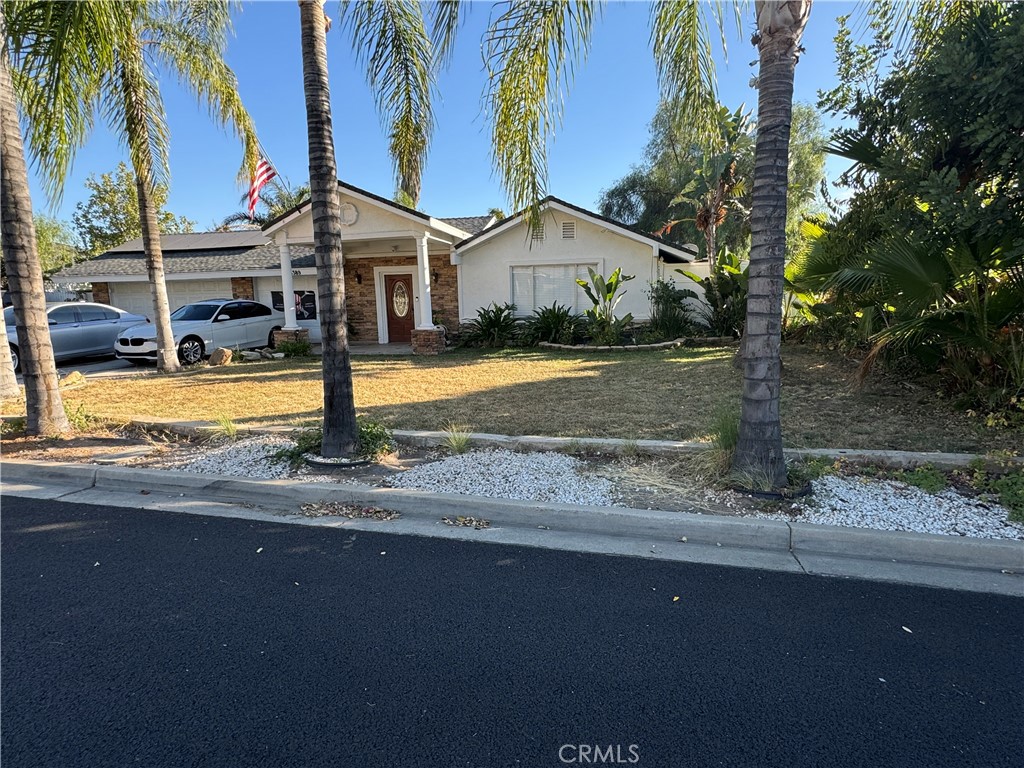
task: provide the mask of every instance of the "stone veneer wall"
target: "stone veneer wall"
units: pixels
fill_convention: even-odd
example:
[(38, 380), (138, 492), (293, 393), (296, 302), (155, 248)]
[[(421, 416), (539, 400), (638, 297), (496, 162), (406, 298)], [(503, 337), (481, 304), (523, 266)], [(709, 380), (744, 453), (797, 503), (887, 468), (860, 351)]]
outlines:
[(109, 284), (105, 282), (94, 282), (92, 285), (92, 300), (95, 302), (110, 305), (110, 299)]
[(254, 283), (252, 277), (233, 277), (231, 280), (231, 290), (233, 299), (251, 300), (255, 300), (254, 287)]
[[(416, 260), (414, 256), (375, 258), (345, 258), (345, 284), (349, 325), (355, 333), (352, 339), (355, 343), (376, 343), (378, 338), (376, 295), (374, 280), (374, 267), (408, 267), (415, 282)], [(431, 271), (437, 270), (438, 282), (431, 286), (432, 306), (435, 318), (450, 329), (456, 329), (459, 325), (457, 271), (447, 254), (431, 255)], [(356, 281), (357, 272), (361, 277), (361, 283)]]

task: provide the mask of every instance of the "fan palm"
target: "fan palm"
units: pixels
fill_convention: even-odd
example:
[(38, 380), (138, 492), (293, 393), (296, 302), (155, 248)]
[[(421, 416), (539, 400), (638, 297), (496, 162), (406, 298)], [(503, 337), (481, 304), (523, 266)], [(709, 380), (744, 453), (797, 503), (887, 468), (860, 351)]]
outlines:
[[(310, 189), (308, 185), (291, 186), (286, 179), (275, 177), (262, 188), (259, 194), (259, 202), (263, 207), (263, 211), (255, 211), (251, 218), (248, 211), (237, 211), (224, 218), (219, 228), (221, 230), (240, 229), (257, 227), (261, 228), (281, 215), (305, 202), (310, 196)], [(246, 203), (248, 199), (247, 193), (242, 196), (240, 202)]]
[[(179, 367), (171, 329), (159, 230), (153, 196), (154, 183), (167, 180), (169, 137), (157, 74), (161, 68), (175, 75), (209, 110), (216, 123), (233, 128), (244, 144), (243, 177), (256, 166), (257, 145), (254, 127), (238, 96), (236, 78), (223, 59), (230, 26), (228, 0), (171, 0), (167, 2), (128, 1), (69, 4), (94, 7), (77, 15), (47, 8), (64, 4), (26, 3), (25, 22), (18, 27), (18, 41), (24, 47), (23, 73), (33, 92), (25, 102), (30, 128), (29, 146), (52, 196), (59, 197), (74, 151), (88, 132), (97, 111), (127, 148), (135, 174), (144, 247), (154, 304), (159, 370), (172, 371)], [(75, 95), (61, 79), (60, 61), (69, 55), (69, 41), (76, 41), (96, 61), (92, 76), (77, 93), (80, 103), (72, 108), (72, 126), (61, 110)]]

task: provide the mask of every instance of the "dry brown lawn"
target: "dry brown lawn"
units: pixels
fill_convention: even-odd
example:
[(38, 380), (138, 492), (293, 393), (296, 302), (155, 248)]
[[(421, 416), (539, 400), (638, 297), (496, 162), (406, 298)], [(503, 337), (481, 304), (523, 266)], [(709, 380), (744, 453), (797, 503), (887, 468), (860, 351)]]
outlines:
[[(738, 407), (741, 378), (731, 365), (732, 349), (715, 348), (623, 353), (555, 353), (530, 350), (460, 351), (434, 358), (354, 357), (353, 362), (357, 412), (396, 428), (437, 430), (452, 422), (483, 432), (571, 436), (609, 436), (625, 438), (700, 439), (707, 434), (717, 407)], [(955, 412), (928, 389), (879, 378), (858, 389), (852, 384), (855, 363), (798, 346), (784, 348), (783, 425), (787, 443), (791, 446), (963, 451), (1020, 450), (1021, 433), (986, 429), (979, 421)], [(317, 422), (322, 404), (319, 360), (243, 364), (201, 369), (167, 377), (153, 375), (91, 381), (85, 388), (65, 393), (69, 407), (114, 420), (145, 416), (198, 420), (233, 419), (238, 425), (301, 424)]]

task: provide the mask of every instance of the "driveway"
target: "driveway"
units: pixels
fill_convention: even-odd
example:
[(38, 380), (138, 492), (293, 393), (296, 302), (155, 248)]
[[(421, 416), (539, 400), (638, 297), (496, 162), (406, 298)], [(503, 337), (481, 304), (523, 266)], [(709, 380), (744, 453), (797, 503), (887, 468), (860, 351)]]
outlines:
[[(100, 358), (92, 357), (87, 358), (72, 359), (64, 361), (57, 366), (59, 376), (63, 377), (74, 371), (78, 371), (90, 378), (105, 378), (121, 376), (133, 371), (144, 372), (150, 369), (144, 368), (138, 368), (126, 361), (113, 358)], [(17, 377), (19, 385), (23, 383), (20, 373)]]

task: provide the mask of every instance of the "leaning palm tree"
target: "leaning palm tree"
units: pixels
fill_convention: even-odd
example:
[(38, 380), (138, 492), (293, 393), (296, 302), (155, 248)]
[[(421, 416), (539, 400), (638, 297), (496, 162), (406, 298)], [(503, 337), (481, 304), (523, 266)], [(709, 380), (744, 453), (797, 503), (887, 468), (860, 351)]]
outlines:
[[(88, 107), (95, 107), (128, 150), (135, 174), (144, 247), (153, 297), (158, 349), (158, 368), (164, 372), (180, 368), (171, 330), (159, 228), (153, 194), (154, 184), (167, 181), (169, 137), (157, 74), (160, 68), (172, 73), (207, 106), (218, 124), (232, 126), (244, 145), (243, 175), (247, 175), (256, 165), (257, 145), (254, 126), (237, 93), (237, 79), (223, 60), (230, 22), (228, 1), (170, 0), (166, 2), (129, 1), (70, 4), (92, 6), (105, 10), (104, 23), (93, 36), (82, 39), (96, 47), (94, 78), (79, 96)], [(46, 89), (40, 87), (27, 113), (32, 129), (29, 134), (30, 149), (53, 192), (60, 192), (73, 153), (62, 142), (62, 118), (56, 98), (48, 98)], [(45, 8), (36, 13), (45, 22), (21, 30), (25, 48), (25, 72), (28, 79), (45, 76), (55, 62), (66, 56), (67, 38), (78, 32), (66, 15), (54, 10), (47, 22)], [(62, 154), (54, 164), (49, 156), (56, 146)], [(48, 3), (27, 3), (30, 7), (52, 5)], [(96, 22), (96, 17), (87, 17), (85, 22)]]
[[(48, 326), (42, 270), (38, 254), (23, 144), (9, 62), (8, 37), (4, 8), (0, 6), (0, 104), (0, 237), (10, 292), (16, 316), (19, 354), (25, 385), (27, 434), (38, 435), (68, 432), (70, 428), (61, 397)], [(4, 389), (9, 388), (13, 371), (9, 358), (4, 363)], [(5, 337), (1, 340), (9, 355), (9, 348)]]
[(322, 456), (330, 458), (352, 457), (357, 453), (359, 445), (347, 334), (347, 314), (343, 266), (340, 196), (335, 155), (327, 64), (326, 33), (329, 21), (319, 0), (299, 0), (302, 56), (309, 150), (309, 172), (315, 258), (318, 280), (319, 313), (322, 339), (322, 363), (324, 402)]

